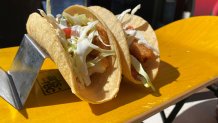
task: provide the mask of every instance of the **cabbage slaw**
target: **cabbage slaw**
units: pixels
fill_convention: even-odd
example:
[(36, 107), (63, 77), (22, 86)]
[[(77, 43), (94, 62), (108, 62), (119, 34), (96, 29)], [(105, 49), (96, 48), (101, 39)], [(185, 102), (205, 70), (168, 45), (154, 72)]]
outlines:
[[(47, 0), (47, 15), (43, 10), (39, 10), (42, 16), (48, 21), (56, 28), (59, 30), (62, 30), (67, 28), (70, 29), (71, 33), (70, 32), (70, 37), (65, 36), (65, 37), (62, 35), (63, 42), (64, 48), (71, 54), (73, 63), (72, 67), (76, 74), (82, 85), (89, 86), (91, 83), (90, 75), (97, 72), (99, 73), (103, 73), (106, 69), (102, 62), (101, 64), (102, 59), (103, 59), (109, 56), (115, 55), (115, 51), (112, 48), (111, 45), (105, 44), (98, 32), (99, 31), (96, 29), (96, 25), (100, 22), (96, 19), (95, 21), (90, 18), (86, 17), (86, 15), (84, 14), (77, 14), (73, 15), (73, 16), (67, 13), (63, 12), (62, 15), (58, 14), (55, 19), (55, 17), (51, 14), (51, 11), (50, 0)], [(99, 40), (104, 46), (111, 47), (111, 49), (109, 50), (103, 49), (93, 43), (94, 37), (96, 37), (96, 35)], [(87, 61), (87, 56), (94, 50), (95, 50), (99, 52), (97, 56), (91, 60)]]
[[(150, 49), (152, 49), (153, 52), (155, 52), (155, 54), (159, 54), (159, 52), (155, 50), (156, 49), (152, 47), (144, 37), (139, 30), (133, 29), (135, 28), (129, 29), (127, 28), (129, 27), (123, 27), (125, 33), (127, 38), (127, 42), (129, 46), (130, 46), (135, 38), (136, 38), (138, 43), (144, 45)], [(137, 79), (140, 79), (143, 83), (145, 87), (151, 87), (152, 90), (155, 91), (155, 89), (151, 82), (151, 81), (148, 75), (144, 69), (141, 63), (132, 55), (130, 55), (131, 61), (131, 63), (132, 65), (139, 75), (138, 74)], [(131, 16), (129, 17), (132, 17), (137, 11), (138, 10), (142, 7), (141, 6), (140, 4), (136, 6), (133, 10), (129, 9), (128, 9), (124, 11), (119, 15), (117, 17), (118, 21), (122, 22), (123, 19), (125, 15), (129, 13), (130, 12), (131, 12)]]

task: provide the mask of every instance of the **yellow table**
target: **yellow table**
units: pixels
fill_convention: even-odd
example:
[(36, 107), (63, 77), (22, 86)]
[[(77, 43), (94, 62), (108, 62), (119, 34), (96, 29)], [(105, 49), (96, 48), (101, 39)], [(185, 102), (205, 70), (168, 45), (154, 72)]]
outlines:
[[(149, 89), (145, 89), (143, 86), (138, 86), (122, 82), (120, 90), (116, 98), (109, 102), (98, 105), (89, 104), (83, 101), (79, 100), (76, 96), (72, 94), (68, 87), (60, 79), (62, 78), (51, 76), (58, 71), (53, 69), (57, 68), (50, 60), (46, 60), (35, 84), (26, 103), (24, 110), (18, 111), (11, 106), (0, 97), (0, 122), (4, 123), (23, 122), (21, 123), (32, 122), (38, 123), (41, 122), (62, 122), (66, 123), (79, 122), (101, 123), (124, 122), (140, 121), (151, 116), (152, 115), (161, 111), (167, 107), (189, 96), (200, 89), (212, 84), (212, 80), (217, 77), (218, 73), (218, 17), (207, 16), (209, 17), (196, 17), (179, 21), (176, 22), (159, 29), (156, 32), (159, 42), (161, 55), (160, 71), (155, 81), (153, 82), (160, 94), (154, 93)], [(12, 61), (18, 48), (16, 47), (10, 48), (0, 49), (0, 66), (6, 70), (10, 67)]]

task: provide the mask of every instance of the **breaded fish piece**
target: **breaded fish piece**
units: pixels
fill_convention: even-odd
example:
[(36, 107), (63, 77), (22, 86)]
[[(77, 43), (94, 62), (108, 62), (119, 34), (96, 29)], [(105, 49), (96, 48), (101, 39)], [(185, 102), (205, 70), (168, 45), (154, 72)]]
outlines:
[(131, 44), (129, 48), (130, 52), (130, 54), (131, 54), (135, 57), (142, 63), (146, 62), (145, 61), (153, 56), (154, 56), (153, 51), (144, 45), (143, 44), (139, 44), (136, 38)]

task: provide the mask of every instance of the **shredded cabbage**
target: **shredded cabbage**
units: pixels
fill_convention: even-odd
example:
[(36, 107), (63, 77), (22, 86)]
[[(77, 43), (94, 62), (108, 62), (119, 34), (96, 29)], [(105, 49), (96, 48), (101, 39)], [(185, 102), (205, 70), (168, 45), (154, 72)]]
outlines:
[(47, 15), (51, 15), (51, 7), (50, 0), (46, 0), (46, 11)]
[[(127, 42), (129, 46), (130, 46), (135, 38), (138, 40), (138, 43), (142, 44), (151, 49), (152, 49), (153, 52), (157, 52), (158, 53), (155, 49), (156, 48), (153, 48), (139, 31), (134, 29), (128, 29), (126, 28), (130, 25), (127, 25), (127, 27), (123, 27), (123, 28), (125, 31), (125, 33), (127, 37)], [(154, 92), (155, 90), (155, 89), (151, 82), (149, 77), (142, 66), (142, 65), (134, 56), (130, 55), (131, 59), (131, 63), (140, 76), (137, 76), (143, 83), (145, 87), (151, 87)], [(131, 9), (128, 9), (124, 11), (119, 15), (118, 14), (117, 19), (121, 22), (125, 15), (126, 14), (130, 12), (131, 12), (131, 17), (141, 8), (141, 5), (140, 4), (138, 5), (131, 11)]]
[[(125, 32), (127, 35), (128, 46), (129, 44), (130, 46), (133, 40), (132, 36), (133, 38), (134, 36), (137, 40), (138, 38), (138, 43), (143, 44), (148, 47), (152, 49), (154, 52), (154, 49), (148, 42), (144, 37), (143, 34), (141, 34), (138, 30), (132, 29), (126, 29), (126, 27), (124, 27)], [(134, 15), (141, 7), (140, 3), (139, 5), (137, 5), (132, 11), (130, 10), (132, 9), (128, 9), (124, 11), (117, 17), (120, 22), (122, 22), (122, 19), (125, 15), (126, 14), (130, 12), (131, 11), (131, 16), (132, 15)]]
[(75, 51), (77, 47), (77, 43), (78, 39), (77, 40), (74, 36), (74, 38), (71, 38), (70, 42), (71, 41), (69, 45), (68, 52), (70, 53), (74, 53), (74, 51)]
[(130, 55), (131, 56), (131, 60), (132, 64), (135, 69), (141, 76), (138, 76), (139, 78), (143, 83), (145, 87), (151, 87), (154, 92), (155, 90), (155, 89), (150, 80), (148, 75), (144, 70), (141, 64), (134, 56)]
[(137, 5), (131, 12), (131, 15), (133, 15), (141, 8), (141, 4)]
[[(78, 36), (80, 36), (80, 34), (84, 27), (83, 27), (79, 25), (73, 25), (72, 27), (71, 25), (71, 30), (76, 31), (74, 32), (78, 33)], [(74, 37), (76, 36), (71, 36), (71, 38)]]
[(139, 45), (140, 44), (143, 44), (144, 45), (150, 49), (154, 52), (155, 52), (155, 54), (159, 55), (159, 51), (156, 49), (144, 38), (143, 33), (142, 31), (136, 31), (136, 35), (135, 36), (138, 40)]
[(89, 21), (85, 14), (78, 14), (80, 15), (75, 15), (71, 18), (74, 20), (74, 24), (79, 25), (87, 25), (87, 24)]
[(99, 21), (95, 21), (93, 22), (89, 22), (88, 24), (83, 30), (79, 38), (79, 40), (80, 40), (86, 37), (87, 34), (89, 30), (90, 30), (94, 28), (95, 28), (95, 26), (98, 22)]
[(78, 14), (80, 15), (77, 14), (73, 16), (72, 16), (69, 14), (65, 12), (63, 12), (63, 15), (66, 19), (67, 17), (67, 19), (70, 23), (72, 25), (79, 25), (83, 26), (88, 25), (86, 24), (90, 21), (89, 20), (86, 16), (85, 14)]
[(87, 66), (86, 62), (86, 58), (87, 56), (93, 49), (88, 46), (92, 43), (87, 39), (84, 39), (80, 41), (77, 44), (77, 49), (74, 51), (73, 62), (74, 60), (73, 67), (77, 74), (80, 81), (87, 86), (91, 84), (91, 81), (89, 75)]
[(101, 54), (94, 59), (88, 62), (87, 63), (88, 68), (95, 66), (96, 64), (104, 58), (108, 56), (115, 55), (114, 51), (110, 50), (108, 52), (104, 52), (100, 53)]
[(132, 9), (128, 9), (124, 11), (119, 15), (118, 14), (117, 18), (119, 21), (123, 21), (122, 20), (125, 15), (126, 14), (130, 12), (131, 10)]
[(117, 18), (121, 23), (124, 17), (127, 13), (131, 12), (131, 16), (132, 15), (133, 15), (141, 8), (141, 4), (138, 5), (131, 11), (131, 9), (128, 9), (124, 11), (119, 15), (118, 14)]
[(59, 24), (60, 22), (60, 25), (67, 27), (67, 20), (65, 18), (61, 18)]
[(61, 14), (57, 14), (56, 17), (56, 21), (59, 22), (61, 21), (59, 20), (63, 17), (62, 16)]
[(89, 67), (88, 72), (89, 70), (89, 75), (92, 75), (94, 73), (102, 73), (106, 70), (107, 66), (105, 66), (103, 62), (97, 62), (93, 67)]
[[(73, 50), (74, 51), (73, 56), (73, 60), (74, 62), (73, 67), (76, 72), (81, 83), (87, 85), (85, 86), (89, 86), (91, 83), (90, 76), (89, 78), (90, 72), (89, 74), (88, 68), (93, 67), (105, 57), (112, 55), (114, 55), (114, 51), (112, 50), (108, 50), (102, 49), (99, 47), (91, 43), (95, 35), (95, 31), (89, 33), (87, 37), (87, 34), (88, 32), (93, 29), (98, 22), (99, 21), (95, 21), (93, 22), (89, 22), (87, 26), (84, 28), (83, 29), (79, 38), (78, 39), (77, 43), (74, 45), (72, 45), (71, 50)], [(96, 50), (100, 52), (100, 55), (95, 58), (87, 63), (86, 64), (86, 59), (87, 55), (93, 50)]]
[[(91, 84), (90, 75), (95, 72), (100, 72), (100, 73), (104, 72), (106, 68), (102, 62), (101, 64), (102, 59), (108, 56), (115, 55), (114, 49), (110, 50), (106, 50), (99, 47), (94, 44), (92, 44), (92, 42), (95, 36), (97, 36), (102, 44), (106, 46), (111, 46), (106, 44), (105, 44), (98, 33), (95, 27), (97, 23), (100, 23), (97, 21), (91, 21), (91, 19), (87, 18), (85, 14), (77, 14), (73, 16), (67, 13), (63, 12), (63, 14), (61, 15), (57, 15), (55, 20), (55, 18), (51, 13), (51, 9), (50, 0), (47, 0), (47, 6), (46, 4), (47, 9), (46, 14), (43, 10), (39, 10), (41, 14), (47, 21), (51, 23), (56, 30), (59, 36), (59, 30), (61, 34), (60, 38), (64, 40), (64, 46), (67, 51), (72, 54), (73, 68), (75, 72), (78, 77), (78, 78), (82, 84), (88, 86)], [(66, 39), (63, 35), (61, 29), (66, 28), (70, 26), (72, 31), (79, 33), (75, 35), (71, 35), (71, 38)], [(88, 55), (92, 50), (96, 50), (100, 52), (98, 56), (87, 63), (86, 59)]]

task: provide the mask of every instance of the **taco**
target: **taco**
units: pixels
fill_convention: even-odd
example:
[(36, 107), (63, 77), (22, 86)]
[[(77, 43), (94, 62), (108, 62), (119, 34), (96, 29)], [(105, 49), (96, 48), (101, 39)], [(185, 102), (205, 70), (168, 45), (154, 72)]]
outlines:
[(99, 16), (95, 15), (94, 12), (86, 7), (78, 5), (71, 6), (65, 9), (63, 13), (56, 16), (51, 15), (50, 5), (47, 3), (48, 7), (46, 15), (44, 11), (40, 10), (41, 15), (37, 13), (32, 13), (29, 17), (26, 25), (28, 34), (46, 51), (47, 51), (51, 58), (56, 64), (59, 70), (63, 77), (71, 88), (72, 92), (81, 99), (94, 104), (102, 103), (110, 100), (114, 98), (118, 92), (121, 79), (121, 73), (120, 58), (118, 49), (114, 37)]
[[(106, 9), (98, 6), (94, 6), (88, 7), (100, 16), (104, 21), (115, 37), (119, 45), (119, 49), (121, 56), (122, 72), (126, 78), (130, 80), (132, 82), (138, 84), (143, 84), (147, 87), (151, 87), (154, 91), (155, 89), (151, 82), (156, 76), (158, 72), (159, 63), (160, 63), (158, 43), (155, 33), (152, 28), (148, 23), (148, 22), (141, 18), (141, 17), (134, 15), (136, 11), (140, 8), (140, 4), (131, 11), (131, 9), (126, 10), (119, 15), (115, 16), (113, 13)], [(131, 12), (131, 14), (127, 13)]]

